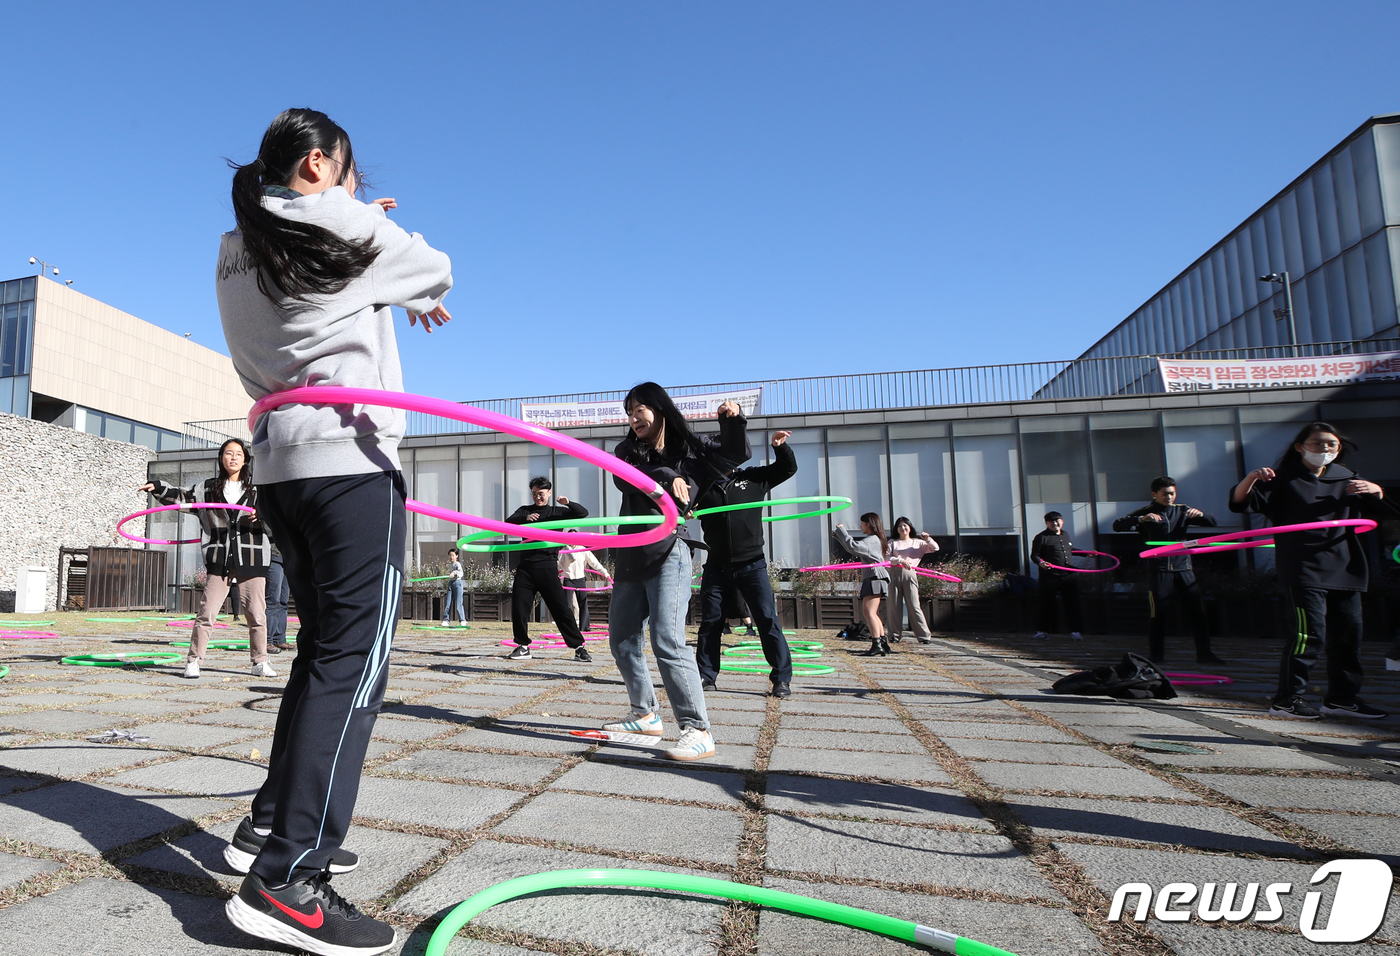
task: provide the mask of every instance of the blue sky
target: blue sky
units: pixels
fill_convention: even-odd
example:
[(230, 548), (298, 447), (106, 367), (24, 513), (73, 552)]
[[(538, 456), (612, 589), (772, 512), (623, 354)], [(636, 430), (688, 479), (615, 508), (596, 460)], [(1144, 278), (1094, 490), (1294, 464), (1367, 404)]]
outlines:
[(288, 105), (322, 108), (348, 130), (379, 194), (398, 198), (395, 219), (453, 257), (456, 285), (447, 302), (456, 320), (429, 338), (399, 326), (407, 390), (459, 400), (625, 387), (646, 378), (674, 384), (1027, 361), (1079, 354), (1371, 114), (1400, 110), (1400, 59), (1394, 55), (1400, 8), (1396, 3), (958, 4), (585, 2), (319, 5), (57, 4), (10, 13), (1, 71), (9, 121), (0, 163), (8, 197), (0, 231), (0, 279), (25, 274), (31, 254), (58, 264), (79, 290), (224, 352), (212, 281), (219, 233), (231, 226), (225, 157), (249, 161), (269, 120)]

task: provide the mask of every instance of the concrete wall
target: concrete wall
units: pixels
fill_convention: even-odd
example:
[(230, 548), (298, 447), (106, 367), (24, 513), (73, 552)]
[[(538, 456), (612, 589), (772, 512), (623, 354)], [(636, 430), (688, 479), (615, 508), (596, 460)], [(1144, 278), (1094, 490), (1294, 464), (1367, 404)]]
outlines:
[(17, 568), (32, 565), (49, 567), (47, 609), (55, 608), (58, 551), (61, 546), (78, 547), (123, 543), (143, 547), (115, 535), (118, 519), (146, 507), (147, 496), (134, 490), (146, 481), (147, 463), (157, 455), (145, 447), (101, 438), (27, 418), (0, 414), (0, 611), (13, 611)]
[(57, 283), (43, 279), (37, 281), (31, 391), (180, 433), (184, 422), (243, 417), (251, 405), (229, 357)]

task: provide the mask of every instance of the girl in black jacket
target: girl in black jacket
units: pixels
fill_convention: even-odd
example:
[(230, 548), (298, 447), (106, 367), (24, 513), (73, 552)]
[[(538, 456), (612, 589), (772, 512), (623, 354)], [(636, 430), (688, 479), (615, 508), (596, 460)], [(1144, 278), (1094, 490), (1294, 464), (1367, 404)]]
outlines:
[[(268, 678), (277, 676), (268, 663), (265, 586), (273, 543), (255, 514), (223, 509), (199, 509), (197, 513), (205, 536), (203, 552), (207, 576), (191, 638), (184, 677), (198, 678), (213, 623), (231, 588), (236, 587), (247, 620), (253, 676)], [(211, 502), (237, 504), (257, 509), (257, 493), (251, 481), (251, 457), (245, 442), (231, 438), (220, 447), (216, 476), (184, 490), (157, 480), (144, 485), (138, 490), (150, 492), (163, 503), (186, 502)]]
[[(1359, 654), (1362, 631), (1361, 593), (1368, 588), (1368, 566), (1363, 546), (1352, 527), (1283, 533), (1275, 536), (1276, 572), (1290, 599), (1287, 638), (1270, 715), (1310, 721), (1321, 716), (1301, 695), (1323, 643), (1327, 653), (1328, 690), (1321, 707), (1321, 715), (1379, 719), (1388, 715), (1358, 699), (1363, 677)], [(1273, 468), (1263, 467), (1249, 473), (1233, 490), (1228, 503), (1232, 513), (1251, 511), (1265, 516), (1274, 526), (1359, 517), (1383, 497), (1381, 486), (1363, 479), (1342, 463), (1353, 445), (1328, 423), (1314, 422), (1303, 428)]]

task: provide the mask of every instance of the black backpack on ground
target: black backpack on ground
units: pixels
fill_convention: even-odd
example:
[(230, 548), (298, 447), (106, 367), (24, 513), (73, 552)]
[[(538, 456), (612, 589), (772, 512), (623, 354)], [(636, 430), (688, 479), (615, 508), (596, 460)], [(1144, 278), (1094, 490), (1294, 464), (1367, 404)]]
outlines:
[(841, 629), (836, 635), (837, 639), (863, 641), (871, 640), (871, 635), (867, 625), (862, 621), (853, 621)]
[(1118, 699), (1170, 699), (1178, 696), (1167, 677), (1149, 660), (1136, 654), (1126, 652), (1121, 663), (1067, 675), (1055, 683), (1052, 688), (1056, 693), (1091, 696), (1107, 696)]

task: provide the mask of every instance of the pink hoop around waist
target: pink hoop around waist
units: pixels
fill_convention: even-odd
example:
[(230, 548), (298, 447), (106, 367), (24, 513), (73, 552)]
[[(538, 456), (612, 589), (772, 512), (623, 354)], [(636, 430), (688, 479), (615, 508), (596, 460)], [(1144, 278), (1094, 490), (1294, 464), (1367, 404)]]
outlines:
[(140, 543), (166, 545), (199, 544), (203, 538), (173, 540), (151, 539), (130, 534), (122, 530), (122, 525), (129, 521), (152, 514), (170, 511), (188, 511), (194, 509), (219, 509), (244, 512), (255, 515), (255, 509), (244, 505), (208, 502), (182, 502), (139, 511), (125, 517), (118, 522), (117, 533), (123, 537)]
[(673, 533), (680, 519), (676, 505), (659, 484), (635, 467), (591, 445), (565, 435), (494, 412), (449, 401), (407, 393), (329, 385), (294, 388), (265, 396), (256, 402), (248, 415), (248, 427), (255, 434), (258, 417), (275, 408), (292, 403), (319, 405), (370, 405), (414, 411), (489, 428), (550, 447), (596, 466), (620, 478), (657, 502), (665, 520), (642, 533), (626, 535), (544, 530), (463, 513), (413, 500), (406, 501), (407, 511), (505, 535), (588, 548), (637, 547), (663, 540)]
[[(1333, 519), (1257, 529), (1253, 529), (1177, 542), (1140, 552), (1139, 558), (1162, 557), (1185, 553), (1195, 553), (1200, 545), (1213, 545), (1217, 542), (1235, 542), (1207, 548), (1209, 553), (1258, 547), (1268, 544), (1274, 535), (1286, 533), (1334, 528), (1357, 528), (1359, 533), (1369, 532), (1377, 527), (1377, 521), (1358, 517), (1357, 519)], [(1261, 538), (1258, 542), (1239, 539)]]
[[(874, 567), (884, 567), (888, 568), (892, 566), (890, 562), (870, 563), (851, 562), (851, 563), (832, 564), (799, 568), (799, 572), (809, 572), (862, 569)], [(918, 567), (910, 569), (919, 575), (953, 583), (962, 583), (962, 579), (954, 576)]]
[(1101, 556), (1110, 558), (1114, 563), (1108, 568), (1079, 568), (1055, 565), (1042, 560), (1041, 566), (1063, 571), (1068, 571), (1082, 573), (1103, 573), (1115, 570), (1120, 566), (1121, 562), (1116, 556), (1105, 552), (1089, 550), (1073, 550), (1072, 555)]

